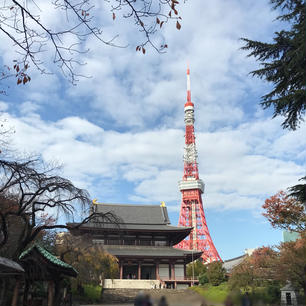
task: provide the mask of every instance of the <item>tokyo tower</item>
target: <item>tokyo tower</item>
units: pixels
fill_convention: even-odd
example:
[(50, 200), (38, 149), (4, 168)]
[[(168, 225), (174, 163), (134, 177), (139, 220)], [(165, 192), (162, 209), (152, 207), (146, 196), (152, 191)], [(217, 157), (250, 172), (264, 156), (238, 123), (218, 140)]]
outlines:
[(187, 101), (184, 106), (185, 137), (184, 156), (184, 171), (182, 180), (179, 183), (179, 188), (182, 194), (182, 198), (179, 221), (179, 226), (190, 227), (194, 227), (189, 235), (175, 247), (190, 250), (198, 250), (203, 251), (202, 258), (204, 262), (208, 263), (214, 261), (222, 261), (214, 245), (209, 232), (205, 217), (202, 200), (202, 193), (204, 193), (204, 182), (199, 178), (197, 158), (197, 153), (195, 141), (194, 124), (194, 105), (191, 101), (190, 80), (190, 71), (188, 67), (187, 72)]

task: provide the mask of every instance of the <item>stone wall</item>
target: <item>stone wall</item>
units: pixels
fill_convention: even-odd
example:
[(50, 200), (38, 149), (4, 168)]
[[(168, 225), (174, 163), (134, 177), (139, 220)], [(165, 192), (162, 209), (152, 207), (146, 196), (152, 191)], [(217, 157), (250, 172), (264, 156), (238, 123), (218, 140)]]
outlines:
[(160, 284), (160, 280), (144, 280), (124, 279), (105, 279), (103, 283), (103, 288), (106, 289), (152, 289), (159, 288)]

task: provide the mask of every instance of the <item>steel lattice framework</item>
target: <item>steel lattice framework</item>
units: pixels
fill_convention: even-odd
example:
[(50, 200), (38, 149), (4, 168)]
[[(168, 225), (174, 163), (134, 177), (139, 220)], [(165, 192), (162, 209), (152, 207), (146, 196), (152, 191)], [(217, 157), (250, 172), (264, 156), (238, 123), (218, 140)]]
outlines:
[(203, 251), (202, 257), (204, 262), (221, 261), (221, 259), (214, 245), (209, 232), (204, 212), (202, 200), (202, 194), (204, 191), (204, 183), (199, 177), (197, 159), (197, 153), (195, 141), (194, 124), (194, 105), (191, 101), (190, 80), (190, 71), (188, 67), (187, 72), (187, 101), (184, 106), (185, 118), (184, 116), (185, 128), (184, 166), (184, 172), (182, 180), (179, 183), (179, 188), (182, 194), (182, 198), (179, 222), (179, 226), (192, 227), (193, 228), (189, 236), (184, 240), (179, 243), (176, 247), (183, 249), (194, 250), (199, 250)]

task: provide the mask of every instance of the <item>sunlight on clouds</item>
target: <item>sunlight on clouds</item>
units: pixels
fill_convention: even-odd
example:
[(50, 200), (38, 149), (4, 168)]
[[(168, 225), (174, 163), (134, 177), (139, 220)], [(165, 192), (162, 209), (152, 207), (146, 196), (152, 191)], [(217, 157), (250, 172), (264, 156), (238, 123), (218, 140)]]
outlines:
[[(83, 78), (77, 87), (63, 83), (60, 74), (42, 76), (33, 71), (32, 79), (26, 90), (17, 89), (20, 95), (17, 104), (7, 109), (7, 104), (0, 102), (0, 110), (12, 112), (4, 115), (16, 131), (14, 141), (16, 148), (22, 152), (41, 154), (46, 161), (54, 161), (63, 165), (63, 174), (98, 197), (118, 200), (123, 202), (127, 200), (146, 203), (168, 201), (170, 211), (179, 211), (180, 195), (177, 184), (182, 175), (184, 134), (183, 107), (186, 96), (186, 62), (190, 61), (192, 100), (195, 104), (196, 130), (200, 175), (206, 185), (203, 205), (212, 209), (240, 209), (257, 210), (264, 198), (295, 183), (303, 175), (306, 155), (303, 128), (294, 132), (283, 131), (280, 127), (280, 119), (270, 120), (267, 113), (258, 108), (259, 99), (268, 85), (247, 75), (256, 65), (253, 60), (246, 58), (246, 53), (240, 50), (240, 37), (250, 37), (254, 39), (269, 38), (275, 26), (271, 21), (275, 15), (265, 1), (221, 1), (205, 2), (197, 0), (185, 3), (182, 8), (182, 28), (179, 32), (171, 23), (160, 34), (166, 37), (169, 48), (167, 54), (159, 55), (148, 49), (145, 56), (134, 51), (141, 34), (128, 27), (132, 22), (113, 21), (108, 10), (108, 3), (97, 1), (95, 10), (97, 19), (103, 22), (106, 35), (112, 36), (120, 32), (120, 41), (129, 42), (130, 46), (125, 49), (111, 48), (92, 38), (86, 40), (84, 47), (91, 50), (83, 58), (88, 64), (80, 67), (77, 72), (92, 78)], [(42, 17), (49, 24), (60, 23), (62, 17), (46, 9)], [(2, 60), (13, 59), (9, 45), (1, 44)]]
[[(182, 130), (161, 128), (153, 131), (135, 132), (125, 132), (107, 131), (85, 119), (77, 117), (67, 117), (56, 122), (43, 121), (38, 114), (33, 113), (25, 117), (14, 117), (8, 114), (4, 114), (8, 121), (15, 126), (16, 132), (14, 142), (17, 149), (23, 152), (34, 153), (40, 153), (46, 161), (54, 161), (63, 165), (63, 174), (82, 187), (94, 192), (96, 196), (112, 198), (117, 197), (119, 192), (123, 202), (127, 198), (131, 201), (150, 203), (154, 202), (167, 201), (172, 210), (179, 209), (180, 195), (177, 184), (181, 177), (183, 169), (182, 155), (184, 139)], [(302, 133), (294, 133), (275, 128), (279, 126), (279, 121), (267, 119), (243, 124), (234, 129), (229, 129), (206, 133), (201, 132), (197, 134), (199, 149), (200, 176), (206, 184), (206, 189), (204, 197), (204, 206), (213, 209), (258, 209), (262, 204), (264, 198), (278, 191), (296, 183), (299, 178), (304, 175), (304, 167), (293, 161), (283, 158), (286, 144), (290, 145), (296, 141), (305, 147), (305, 140)], [(278, 154), (267, 154), (272, 147), (276, 148), (280, 141), (282, 145)], [(128, 181), (133, 187), (129, 188), (126, 193), (121, 194), (120, 190)], [(292, 146), (289, 154), (294, 154), (294, 149), (301, 150), (301, 146)], [(269, 127), (264, 134), (260, 127)], [(305, 150), (301, 153), (305, 156)], [(104, 186), (113, 186), (108, 188)]]

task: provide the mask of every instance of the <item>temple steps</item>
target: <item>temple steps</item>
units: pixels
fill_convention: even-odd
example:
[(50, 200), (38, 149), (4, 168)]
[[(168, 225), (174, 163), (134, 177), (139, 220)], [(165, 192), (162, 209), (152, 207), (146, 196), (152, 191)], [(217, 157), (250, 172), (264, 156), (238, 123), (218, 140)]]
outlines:
[[(150, 295), (153, 301), (157, 302), (161, 297), (161, 296), (165, 296), (170, 306), (175, 305), (179, 306), (181, 305), (186, 306), (188, 301), (188, 305), (195, 305), (200, 306), (203, 300), (202, 297), (195, 292), (189, 289), (144, 289), (143, 292)], [(105, 289), (103, 292), (103, 303), (114, 304), (129, 303), (133, 303), (137, 294), (141, 290), (137, 289)]]

